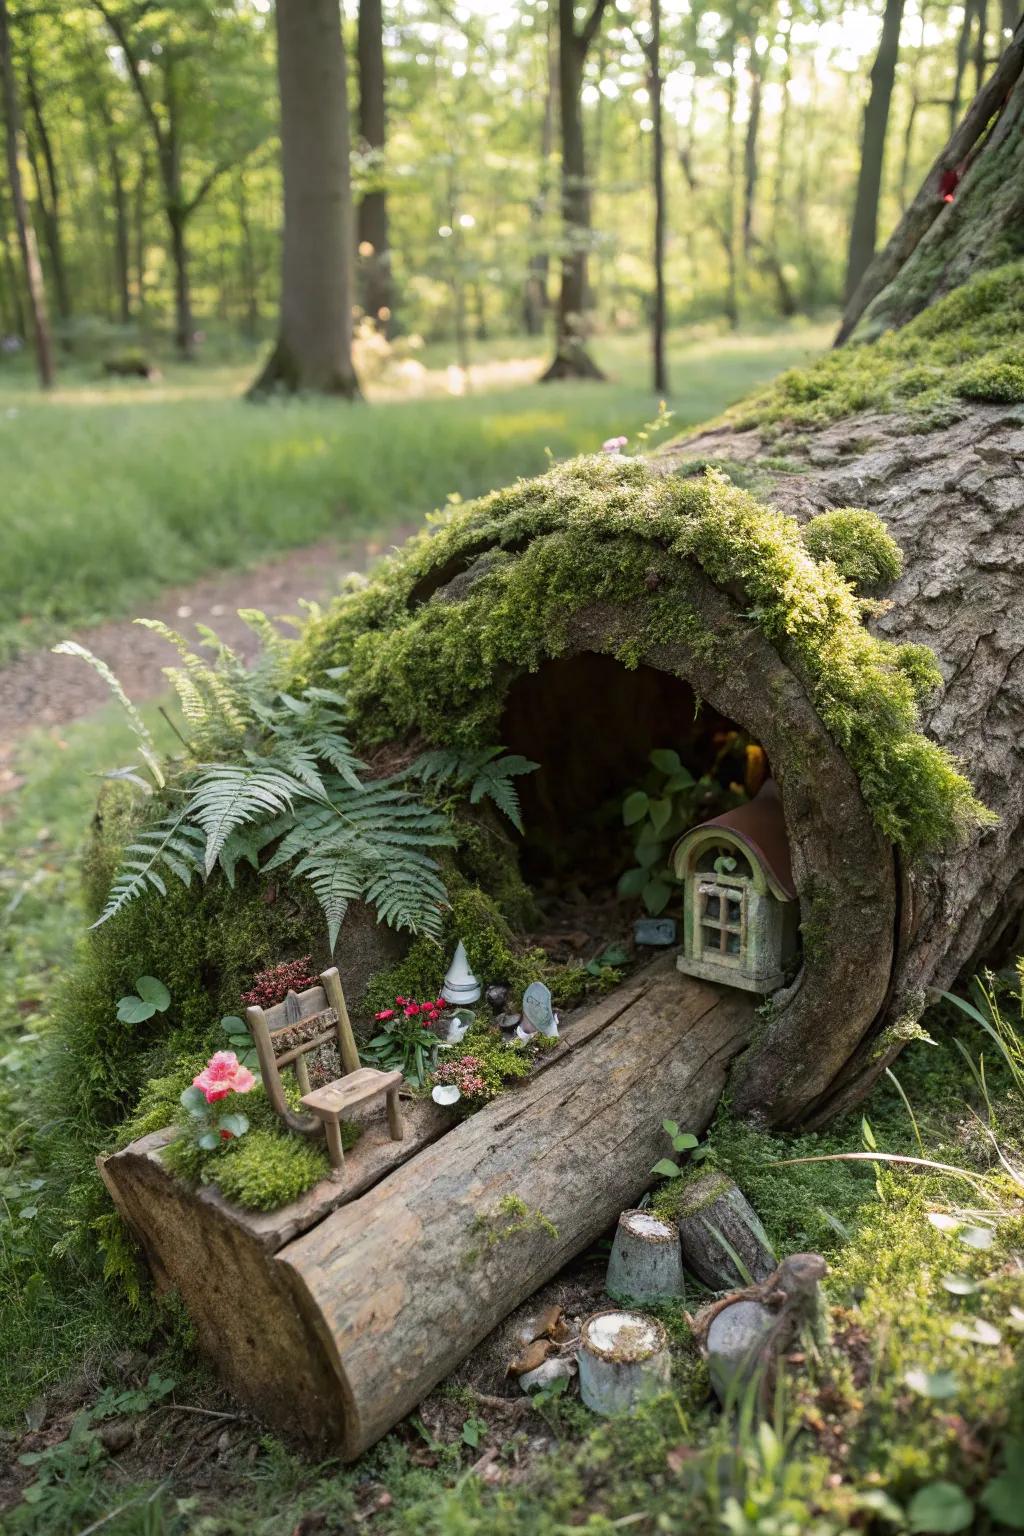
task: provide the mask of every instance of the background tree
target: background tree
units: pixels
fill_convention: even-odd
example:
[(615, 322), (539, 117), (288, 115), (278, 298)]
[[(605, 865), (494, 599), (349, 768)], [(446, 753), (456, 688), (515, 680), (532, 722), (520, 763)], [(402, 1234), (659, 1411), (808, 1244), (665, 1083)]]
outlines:
[(905, 0), (885, 0), (880, 44), (872, 69), (869, 97), (864, 111), (860, 165), (850, 233), (845, 290), (847, 298), (851, 297), (876, 252), (879, 202), (888, 123), (897, 63)]
[(394, 307), (388, 227), (387, 198), (384, 181), (384, 160), (386, 140), (386, 106), (382, 0), (359, 0), (357, 40), (357, 56), (359, 89), (358, 126), (360, 145), (366, 156), (364, 175), (368, 181), (359, 202), (357, 222), (361, 306), (384, 332), (390, 331)]
[(587, 301), (587, 254), (591, 225), (581, 99), (586, 58), (599, 30), (609, 0), (595, 0), (581, 28), (577, 30), (573, 0), (559, 0), (558, 13), (559, 41), (559, 114), (562, 158), (561, 179), (562, 194), (563, 248), (558, 304), (555, 358), (544, 375), (545, 381), (569, 377), (604, 378), (603, 373), (592, 360), (585, 346), (584, 317)]
[(0, 0), (0, 85), (4, 117), (8, 189), (21, 253), (40, 381), (43, 389), (52, 387), (56, 377), (45, 290), (34, 230), (25, 196), (20, 167), (21, 119), (14, 72), (12, 41), (7, 0)]
[(308, 391), (353, 399), (360, 395), (352, 360), (352, 274), (354, 246), (350, 178), (346, 67), (338, 0), (278, 0), (276, 11), (284, 200), (284, 225), (279, 332), (276, 345), (252, 391), (259, 395), (271, 390)]

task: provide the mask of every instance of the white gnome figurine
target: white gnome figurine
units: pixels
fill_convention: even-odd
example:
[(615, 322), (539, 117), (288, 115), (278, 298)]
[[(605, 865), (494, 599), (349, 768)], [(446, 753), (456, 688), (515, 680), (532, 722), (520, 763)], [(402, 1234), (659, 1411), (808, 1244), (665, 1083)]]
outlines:
[(441, 994), (444, 999), (456, 1007), (468, 1006), (481, 998), (481, 983), (471, 970), (463, 942), (460, 940), (442, 986)]

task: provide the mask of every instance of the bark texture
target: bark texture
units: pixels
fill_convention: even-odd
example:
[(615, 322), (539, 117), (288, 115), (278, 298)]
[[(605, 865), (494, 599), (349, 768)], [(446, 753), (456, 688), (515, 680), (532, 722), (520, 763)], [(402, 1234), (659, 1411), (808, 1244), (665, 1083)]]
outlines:
[[(139, 1234), (158, 1279), (181, 1290), (205, 1349), (214, 1357), (231, 1390), (286, 1434), (337, 1446), (348, 1460), (356, 1457), (410, 1411), (502, 1318), (606, 1228), (645, 1188), (662, 1139), (660, 1118), (673, 1113), (698, 1131), (707, 1126), (722, 1090), (729, 1061), (746, 1040), (753, 1016), (751, 1001), (679, 975), (668, 957), (566, 1025), (561, 1045), (542, 1060), (534, 1074), (468, 1120), (458, 1122), (400, 1166), (380, 1171), (370, 1188), (346, 1188), (340, 1208), (303, 1212), (305, 1230), (295, 1236), (293, 1207), (268, 1219), (242, 1215), (207, 1191), (191, 1193), (166, 1173), (159, 1160), (159, 1134), (107, 1160), (102, 1171), (120, 1209)], [(362, 1140), (346, 1160), (354, 1177)]]
[(359, 392), (351, 357), (353, 233), (349, 164), (349, 138), (346, 71), (338, 0), (279, 0), (276, 9), (284, 198), (284, 229), (280, 327), (276, 346), (252, 392), (258, 394), (275, 390), (324, 393), (355, 399)]
[[(929, 994), (950, 987), (961, 972), (1018, 942), (1024, 902), (1024, 541), (1024, 406), (966, 406), (957, 420), (929, 433), (913, 418), (879, 414), (846, 419), (816, 433), (775, 436), (769, 446), (758, 431), (713, 430), (664, 451), (662, 465), (677, 470), (689, 459), (725, 459), (757, 473), (759, 494), (802, 520), (829, 508), (860, 504), (878, 512), (904, 551), (905, 569), (873, 627), (888, 639), (926, 643), (936, 652), (946, 685), (925, 716), (925, 730), (962, 760), (981, 799), (1000, 816), (1000, 823), (959, 848), (899, 869), (899, 896), (891, 973), (875, 1018), (830, 1084), (799, 1115), (815, 1125), (862, 1096), (902, 1047)], [(765, 1072), (775, 1051), (783, 1073), (788, 1049), (784, 1010), (777, 1012), (758, 1049), (737, 1065), (736, 1107), (749, 1113), (771, 1086)], [(847, 997), (837, 987), (831, 1006), (821, 999), (829, 1034), (844, 1030)], [(765, 457), (799, 464), (800, 473), (781, 473), (764, 466)], [(871, 964), (888, 970), (879, 955)]]
[(888, 121), (897, 61), (905, 0), (886, 0), (879, 48), (871, 72), (871, 87), (864, 115), (861, 148), (861, 160), (850, 235), (846, 282), (846, 297), (852, 296), (874, 255), (877, 236), (878, 209)]

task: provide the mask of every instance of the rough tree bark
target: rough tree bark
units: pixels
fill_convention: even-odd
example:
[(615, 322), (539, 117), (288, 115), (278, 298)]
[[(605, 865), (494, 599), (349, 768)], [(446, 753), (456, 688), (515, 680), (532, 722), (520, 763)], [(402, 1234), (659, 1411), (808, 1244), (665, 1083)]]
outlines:
[(21, 122), (13, 63), (9, 16), (6, 0), (0, 0), (0, 87), (5, 125), (6, 158), (9, 189), (24, 271), (25, 285), (31, 317), (38, 370), (43, 389), (53, 387), (56, 374), (43, 275), (33, 227), (22, 183), (19, 152)]
[[(363, 195), (359, 205), (357, 220), (357, 236), (359, 246), (362, 308), (384, 333), (390, 333), (394, 308), (386, 194), (382, 187), (376, 187)], [(378, 161), (383, 157), (386, 141), (386, 114), (382, 0), (360, 0), (358, 11), (357, 54), (359, 88), (358, 131), (362, 142)]]
[(649, 30), (637, 36), (647, 61), (647, 84), (652, 126), (652, 181), (654, 200), (653, 244), (652, 259), (654, 282), (651, 331), (652, 355), (652, 382), (655, 392), (665, 394), (669, 390), (666, 354), (666, 336), (667, 314), (665, 271), (666, 206), (664, 169), (664, 142), (663, 79), (661, 61), (661, 0), (651, 0)]
[(321, 393), (354, 400), (360, 394), (352, 360), (352, 306), (353, 226), (350, 184), (347, 85), (339, 0), (279, 0), (276, 9), (284, 198), (284, 225), (280, 319), (277, 345), (251, 392), (255, 397), (273, 391)]
[(860, 167), (850, 234), (846, 280), (846, 297), (852, 296), (875, 253), (879, 202), (888, 120), (897, 63), (904, 6), (904, 0), (886, 0), (880, 44), (871, 72), (871, 87), (864, 113)]
[[(917, 194), (882, 251), (869, 266), (849, 300), (836, 341), (841, 345), (863, 323), (868, 334), (905, 322), (939, 296), (966, 280), (974, 269), (991, 264), (995, 251), (1003, 261), (1024, 250), (1024, 159), (1019, 148), (1024, 109), (1024, 23), (1021, 19), (995, 70), (936, 159)], [(944, 193), (945, 178), (955, 179), (952, 191)]]
[(559, 96), (562, 160), (562, 205), (564, 250), (561, 263), (561, 281), (557, 309), (556, 356), (542, 378), (545, 382), (570, 377), (601, 380), (605, 376), (587, 352), (582, 328), (587, 294), (587, 247), (591, 229), (590, 200), (583, 132), (582, 99), (583, 74), (587, 56), (597, 34), (609, 0), (595, 0), (581, 29), (577, 30), (573, 0), (559, 0), (558, 20), (559, 30)]

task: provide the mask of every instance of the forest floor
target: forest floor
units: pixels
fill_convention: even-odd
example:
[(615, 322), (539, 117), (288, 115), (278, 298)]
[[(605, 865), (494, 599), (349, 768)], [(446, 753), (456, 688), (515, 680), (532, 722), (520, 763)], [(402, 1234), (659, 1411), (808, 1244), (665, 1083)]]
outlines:
[[(1024, 1075), (1019, 1000), (1002, 981), (1004, 1020), (1017, 1043), (1017, 1073), (975, 1021), (944, 1007), (926, 1016), (930, 1040), (913, 1043), (859, 1114), (816, 1136), (765, 1137), (720, 1115), (709, 1136), (710, 1159), (738, 1178), (780, 1253), (811, 1249), (825, 1254), (835, 1349), (824, 1377), (795, 1361), (769, 1423), (733, 1422), (717, 1411), (685, 1315), (704, 1299), (699, 1288), (662, 1314), (673, 1344), (673, 1391), (629, 1419), (600, 1423), (568, 1392), (521, 1399), (501, 1379), (509, 1331), (499, 1330), (409, 1418), (352, 1467), (312, 1461), (270, 1434), (223, 1394), (192, 1351), (186, 1319), (103, 1269), (96, 1238), (60, 1157), (60, 1122), (40, 1123), (48, 1006), (84, 920), (77, 872), (98, 773), (130, 756), (120, 713), (94, 708), (90, 673), (69, 659), (29, 653), (0, 675), (8, 702), (0, 739), (14, 731), (0, 778), (0, 1162), (0, 1527), (11, 1536), (409, 1536), (610, 1536), (622, 1530), (645, 1536), (842, 1536), (867, 1529), (920, 1532), (1020, 1528), (1005, 1512), (1024, 1507), (1013, 1437), (1024, 1439), (1024, 1383), (1014, 1349), (1024, 1323), (1024, 1188), (997, 1163), (993, 1135), (1013, 1168), (1024, 1160)], [(202, 378), (181, 382), (182, 400), (124, 406), (115, 386), (110, 407), (66, 399), (10, 405), (34, 416), (12, 485), (49, 451), (55, 467), (16, 514), (46, 522), (43, 569), (19, 571), (40, 596), (32, 622), (8, 634), (9, 654), (70, 628), (123, 670), (157, 732), (161, 656), (122, 615), (139, 605), (185, 628), (198, 620), (232, 635), (236, 605), (291, 609), (387, 544), (404, 517), (459, 483), (454, 459), (414, 501), (414, 463), (425, 464), (444, 412), (420, 424), (411, 405), (358, 413), (358, 422), (379, 420), (361, 475), (373, 489), (366, 520), (341, 515), (327, 488), (345, 479), (357, 419), (302, 406), (260, 415), (237, 402), (201, 402)], [(475, 459), (477, 490), (544, 463), (543, 446), (573, 452), (653, 415), (651, 399), (638, 385), (630, 398), (585, 387), (554, 396), (533, 387), (470, 401), (464, 442), (483, 432), (493, 456)], [(676, 423), (704, 418), (807, 347), (808, 331), (787, 339), (702, 343), (712, 359), (692, 387), (681, 358), (676, 374), (690, 393)], [(145, 526), (108, 582), (54, 593), (64, 534), (71, 561), (89, 552), (90, 525), (127, 486)], [(574, 1317), (601, 1305), (606, 1239), (564, 1271), (532, 1304), (553, 1298)], [(864, 1151), (931, 1157), (961, 1173), (849, 1162), (790, 1164), (792, 1158)], [(248, 559), (291, 548), (239, 572), (237, 542), (249, 487), (261, 497)], [(203, 521), (235, 521), (235, 554), (211, 559)], [(233, 485), (250, 450), (262, 471)], [(173, 552), (153, 571), (148, 548)], [(398, 437), (408, 429), (417, 439), (411, 458)], [(465, 401), (438, 403), (457, 416)], [(275, 505), (288, 528), (273, 531)]]

